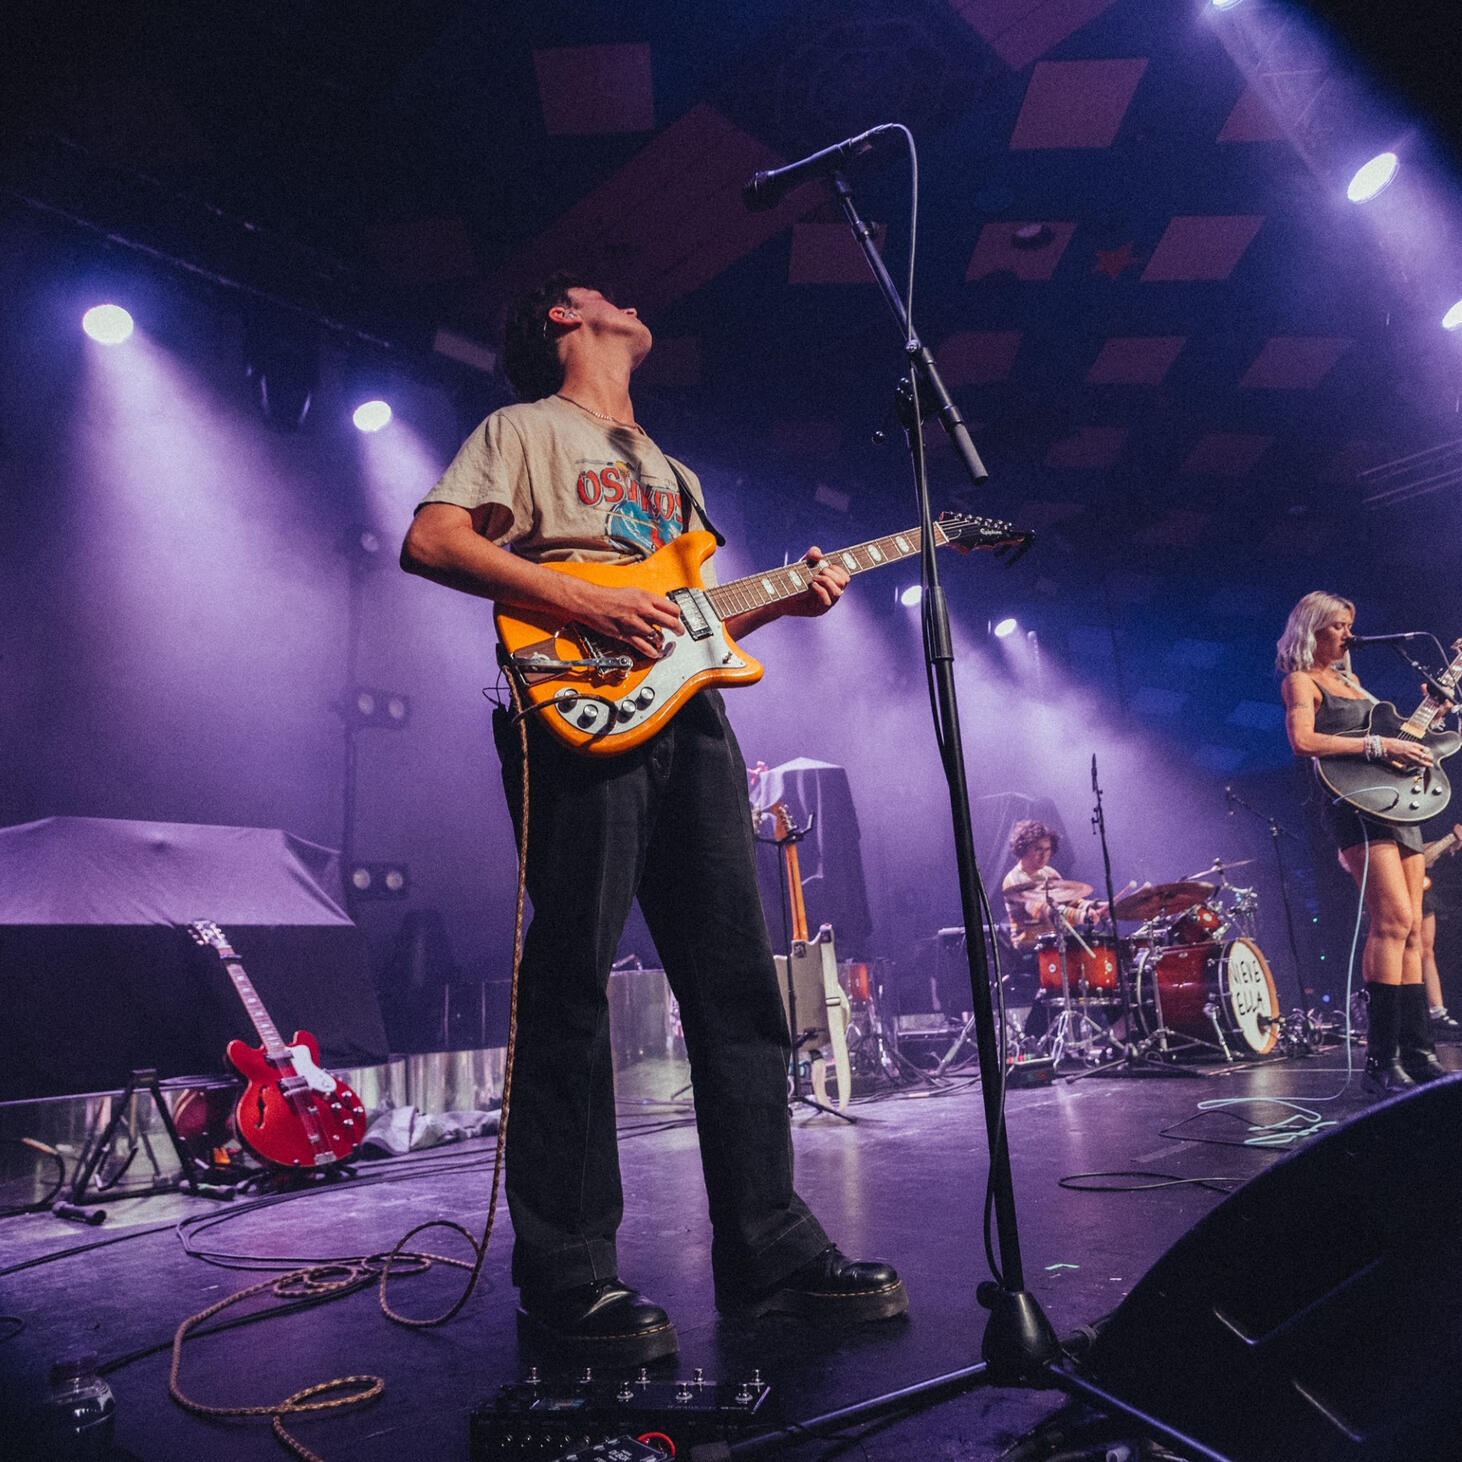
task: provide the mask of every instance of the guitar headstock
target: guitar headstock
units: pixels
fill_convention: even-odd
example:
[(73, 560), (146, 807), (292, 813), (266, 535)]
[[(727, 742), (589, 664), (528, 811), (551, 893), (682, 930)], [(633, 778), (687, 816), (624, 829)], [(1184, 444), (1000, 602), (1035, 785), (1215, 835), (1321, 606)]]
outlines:
[(211, 948), (221, 956), (231, 958), (235, 956), (226, 936), (218, 925), (211, 921), (202, 920), (190, 922), (186, 927), (188, 933), (197, 944), (206, 948)]
[(982, 549), (991, 550), (1001, 557), (1010, 552), (1009, 564), (1013, 564), (1031, 547), (1035, 536), (1034, 531), (1018, 529), (1010, 522), (972, 515), (941, 513), (934, 526), (944, 542), (964, 552)]

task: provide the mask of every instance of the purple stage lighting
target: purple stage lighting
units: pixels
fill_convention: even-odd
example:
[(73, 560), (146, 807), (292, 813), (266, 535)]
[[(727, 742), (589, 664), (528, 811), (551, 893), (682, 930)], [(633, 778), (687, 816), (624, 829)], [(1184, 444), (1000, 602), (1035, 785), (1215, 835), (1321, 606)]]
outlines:
[(1443, 328), (1452, 331), (1462, 328), (1462, 300), (1460, 300), (1447, 311), (1442, 320)]
[(1004, 639), (1011, 635), (1018, 627), (1018, 621), (1013, 617), (1007, 617), (994, 624), (992, 632), (997, 639)]
[(383, 400), (378, 399), (365, 402), (356, 408), (352, 416), (352, 420), (357, 429), (365, 433), (373, 433), (378, 432), (388, 425), (392, 418), (391, 407)]
[(88, 309), (83, 315), (82, 328), (88, 336), (101, 344), (110, 345), (121, 344), (133, 334), (134, 324), (132, 317), (124, 308), (113, 304), (101, 304)]
[(1348, 185), (1346, 195), (1349, 200), (1355, 203), (1367, 202), (1374, 198), (1390, 184), (1398, 171), (1399, 163), (1397, 156), (1391, 152), (1384, 152), (1364, 164), (1355, 174)]

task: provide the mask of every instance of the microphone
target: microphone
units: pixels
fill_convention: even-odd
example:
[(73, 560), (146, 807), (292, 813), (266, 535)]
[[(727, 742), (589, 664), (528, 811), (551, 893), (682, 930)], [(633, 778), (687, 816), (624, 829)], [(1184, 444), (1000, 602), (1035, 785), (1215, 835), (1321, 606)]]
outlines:
[(1356, 635), (1349, 636), (1345, 642), (1347, 649), (1353, 646), (1363, 646), (1398, 642), (1414, 638), (1427, 638), (1426, 632), (1403, 632), (1390, 634), (1360, 636)]
[(875, 136), (894, 129), (893, 124), (882, 124), (867, 131), (823, 149), (798, 161), (779, 168), (756, 172), (743, 188), (743, 199), (747, 211), (764, 211), (775, 207), (789, 191), (812, 178), (835, 170), (868, 147)]

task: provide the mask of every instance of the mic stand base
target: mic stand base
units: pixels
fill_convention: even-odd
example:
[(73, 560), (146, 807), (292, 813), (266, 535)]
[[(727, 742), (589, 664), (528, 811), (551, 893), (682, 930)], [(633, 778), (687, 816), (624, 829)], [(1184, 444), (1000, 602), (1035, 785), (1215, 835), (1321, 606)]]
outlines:
[(991, 1312), (982, 1340), (981, 1353), (990, 1383), (1003, 1386), (1038, 1386), (1052, 1384), (1042, 1376), (1046, 1369), (1060, 1354), (1060, 1344), (1052, 1327), (1033, 1296), (1028, 1291), (1011, 1291), (987, 1280), (977, 1288), (977, 1300)]

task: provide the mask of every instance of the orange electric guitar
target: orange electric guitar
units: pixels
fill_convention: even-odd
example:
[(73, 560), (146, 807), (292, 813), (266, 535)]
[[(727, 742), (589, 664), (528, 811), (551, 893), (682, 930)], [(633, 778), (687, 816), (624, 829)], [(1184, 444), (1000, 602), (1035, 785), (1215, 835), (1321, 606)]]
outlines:
[[(764, 669), (725, 632), (725, 620), (803, 594), (813, 573), (803, 561), (709, 588), (703, 582), (702, 567), (715, 551), (715, 538), (707, 532), (690, 530), (642, 561), (620, 565), (561, 561), (547, 566), (603, 586), (641, 588), (664, 595), (678, 605), (685, 633), (667, 637), (665, 653), (658, 661), (641, 658), (629, 647), (577, 624), (514, 608), (499, 608), (495, 615), (502, 660), (515, 675), (528, 704), (542, 712), (542, 722), (574, 749), (590, 754), (611, 756), (637, 747), (666, 725), (689, 698), (704, 687), (750, 684), (760, 679)], [(972, 516), (946, 516), (933, 525), (940, 545), (1024, 552), (1034, 536), (1003, 522)], [(830, 553), (825, 557), (854, 575), (919, 554), (923, 535), (917, 528)]]
[(365, 1108), (350, 1087), (320, 1067), (320, 1047), (313, 1034), (298, 1031), (286, 1046), (223, 931), (214, 923), (199, 920), (186, 926), (194, 941), (215, 951), (236, 989), (262, 1041), (262, 1047), (254, 1048), (237, 1039), (229, 1043), (225, 1054), (248, 1083), (234, 1111), (239, 1138), (262, 1160), (281, 1168), (309, 1168), (347, 1161), (362, 1144), (367, 1123)]
[(796, 1003), (795, 1029), (789, 1000), (787, 956), (776, 956), (779, 985), (796, 1049), (794, 1053), (808, 1056), (815, 1101), (828, 1106), (826, 1082), (827, 1048), (831, 1050), (838, 1086), (837, 1109), (845, 1110), (852, 1090), (847, 1034), (851, 1016), (851, 1003), (839, 980), (836, 954), (831, 926), (824, 924), (816, 939), (810, 938), (794, 823), (788, 803), (778, 802), (768, 811), (785, 864), (791, 909), (791, 990)]

